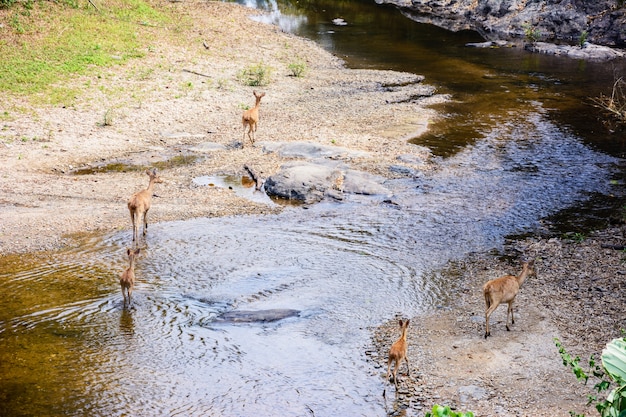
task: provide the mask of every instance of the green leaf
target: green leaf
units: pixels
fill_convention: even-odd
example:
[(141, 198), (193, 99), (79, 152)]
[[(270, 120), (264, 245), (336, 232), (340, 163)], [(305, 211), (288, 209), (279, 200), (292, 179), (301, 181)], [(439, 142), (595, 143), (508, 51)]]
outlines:
[(622, 385), (626, 384), (626, 339), (615, 339), (608, 343), (602, 354), (602, 363), (605, 370), (618, 384)]

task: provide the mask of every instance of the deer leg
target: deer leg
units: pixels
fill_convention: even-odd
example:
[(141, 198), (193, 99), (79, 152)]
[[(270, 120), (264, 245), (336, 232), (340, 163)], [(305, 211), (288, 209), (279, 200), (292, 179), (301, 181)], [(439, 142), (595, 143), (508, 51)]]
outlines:
[(512, 316), (512, 302), (509, 302), (508, 304), (506, 320), (506, 330), (509, 331), (510, 331), (509, 324), (509, 317), (510, 313)]
[(147, 232), (148, 224), (148, 219), (147, 221), (148, 215), (148, 211), (147, 209), (144, 213), (143, 217), (144, 223), (143, 231), (143, 235), (146, 236)]
[(130, 213), (133, 230), (133, 241), (137, 240), (136, 239), (137, 231), (136, 225), (134, 212), (131, 209)]
[(397, 374), (399, 365), (400, 365), (399, 361), (397, 359), (393, 361), (396, 363), (395, 364), (393, 374), (394, 384), (397, 392), (398, 383)]
[(513, 305), (514, 301), (511, 301), (510, 305), (511, 313), (512, 324), (514, 324), (514, 312)]
[(489, 322), (489, 317), (498, 306), (498, 304), (494, 303), (492, 303), (486, 311), (485, 315), (486, 323), (486, 327), (485, 337), (486, 339), (489, 335), (490, 337)]

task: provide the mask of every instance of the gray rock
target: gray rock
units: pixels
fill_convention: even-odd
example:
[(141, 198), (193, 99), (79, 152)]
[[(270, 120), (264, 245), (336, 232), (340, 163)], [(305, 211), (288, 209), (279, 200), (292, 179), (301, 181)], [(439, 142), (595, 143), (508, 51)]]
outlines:
[(388, 194), (388, 190), (383, 185), (384, 179), (380, 177), (359, 171), (348, 169), (345, 164), (332, 161), (310, 162), (295, 161), (282, 166), (278, 172), (267, 179), (265, 183), (265, 190), (268, 195), (286, 199), (298, 201), (309, 204), (318, 202), (327, 197), (342, 200), (344, 193), (369, 195)]
[(433, 24), (452, 31), (473, 30), (481, 34), (486, 40), (491, 41), (496, 39), (525, 40), (528, 25), (539, 34), (540, 40), (555, 43), (568, 43), (576, 45), (584, 31), (590, 42), (599, 45), (622, 48), (626, 45), (626, 7), (616, 7), (616, 0), (604, 0), (584, 1), (538, 0), (526, 2), (520, 9), (520, 2), (515, 0), (375, 0), (379, 3), (395, 4), (407, 17), (419, 22)]

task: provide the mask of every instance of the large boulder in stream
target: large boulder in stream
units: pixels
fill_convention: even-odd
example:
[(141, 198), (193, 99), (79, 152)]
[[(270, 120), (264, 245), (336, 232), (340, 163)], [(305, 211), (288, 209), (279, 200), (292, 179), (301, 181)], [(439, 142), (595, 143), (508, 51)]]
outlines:
[(348, 169), (346, 165), (340, 162), (322, 160), (318, 162), (294, 161), (283, 165), (279, 171), (267, 179), (265, 183), (265, 190), (268, 195), (309, 204), (318, 202), (327, 197), (342, 200), (345, 193), (369, 195), (387, 195), (390, 191), (383, 186), (384, 178), (354, 170)]

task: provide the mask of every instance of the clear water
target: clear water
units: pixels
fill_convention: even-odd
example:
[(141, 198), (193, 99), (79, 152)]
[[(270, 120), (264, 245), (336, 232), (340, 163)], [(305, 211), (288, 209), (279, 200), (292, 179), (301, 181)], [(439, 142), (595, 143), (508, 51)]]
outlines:
[[(450, 58), (464, 68), (480, 67), (499, 74), (502, 94), (492, 81), (483, 81), (484, 70), (472, 72), (477, 84), (475, 102), (492, 98), (497, 111), (486, 105), (471, 113), (464, 107), (427, 140), (439, 143), (439, 168), (419, 178), (389, 181), (390, 196), (355, 196), (342, 203), (323, 203), (309, 207), (289, 207), (280, 215), (205, 219), (152, 225), (136, 266), (138, 281), (131, 308), (123, 308), (117, 275), (126, 267), (125, 249), (131, 240), (130, 230), (86, 238), (67, 251), (2, 258), (0, 281), (4, 301), (0, 305), (0, 415), (147, 416), (385, 416), (382, 391), (386, 385), (382, 374), (365, 358), (372, 328), (400, 313), (408, 318), (445, 305), (462, 284), (437, 273), (437, 269), (469, 252), (500, 248), (506, 235), (534, 230), (541, 218), (598, 193), (611, 193), (616, 158), (601, 151), (602, 140), (577, 134), (586, 130), (561, 121), (561, 104), (554, 106), (554, 93), (527, 84), (528, 78), (553, 80), (561, 74), (537, 76), (529, 72), (516, 75), (489, 63), (478, 64), (465, 57)], [(476, 35), (452, 34), (430, 28), (435, 35), (408, 35), (420, 54), (429, 53), (434, 64), (453, 40)], [(296, 309), (299, 315), (272, 322), (236, 323), (220, 320), (221, 314), (234, 311), (266, 311), (276, 309)], [(334, 39), (329, 30), (348, 32), (356, 19), (341, 9), (330, 10), (324, 5), (328, 17), (342, 17), (349, 25), (333, 27), (306, 14), (306, 29)], [(417, 70), (461, 97), (468, 97), (472, 74), (463, 74), (464, 82)], [(371, 6), (356, 2), (339, 2), (337, 7), (362, 6), (363, 20), (383, 18)], [(466, 120), (468, 125), (456, 133), (455, 122)], [(561, 92), (565, 103), (575, 102), (575, 97)], [(453, 147), (446, 143), (448, 137), (455, 138)], [(576, 78), (577, 68), (565, 74)], [(217, 179), (202, 178), (208, 185)], [(315, 7), (302, 1), (299, 7)], [(365, 56), (355, 61), (375, 60)]]

